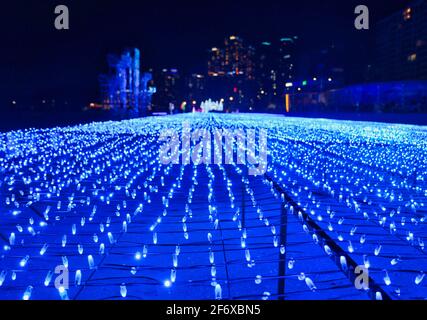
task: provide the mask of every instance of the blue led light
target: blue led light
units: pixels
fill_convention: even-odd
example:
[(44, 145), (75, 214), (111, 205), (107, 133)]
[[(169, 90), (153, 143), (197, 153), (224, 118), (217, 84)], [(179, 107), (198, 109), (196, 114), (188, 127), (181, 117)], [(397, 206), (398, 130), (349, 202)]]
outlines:
[[(3, 248), (0, 258), (0, 299), (195, 299), (368, 299), (422, 299), (427, 298), (425, 248), (427, 209), (427, 128), (422, 126), (283, 117), (270, 115), (220, 114), (183, 114), (183, 115), (86, 124), (72, 127), (21, 130), (0, 134), (0, 242)], [(223, 158), (221, 163), (195, 163), (194, 159), (185, 164), (184, 142), (179, 145), (179, 164), (162, 164), (159, 158), (162, 132), (171, 129), (183, 136), (184, 123), (192, 130), (204, 129), (211, 134), (212, 143), (205, 146), (212, 159)], [(222, 150), (214, 141), (215, 129), (246, 130), (266, 130), (268, 139), (268, 155), (265, 175), (248, 175), (249, 166), (237, 163), (238, 148), (249, 149), (249, 144), (236, 140), (232, 149)], [(348, 273), (353, 271), (354, 264), (365, 269), (376, 286), (369, 295), (349, 280)], [(195, 151), (197, 141), (190, 140), (190, 151)], [(254, 153), (259, 153), (260, 147), (256, 138)], [(232, 163), (225, 163), (226, 158), (234, 158)], [(203, 159), (200, 152), (195, 159)]]

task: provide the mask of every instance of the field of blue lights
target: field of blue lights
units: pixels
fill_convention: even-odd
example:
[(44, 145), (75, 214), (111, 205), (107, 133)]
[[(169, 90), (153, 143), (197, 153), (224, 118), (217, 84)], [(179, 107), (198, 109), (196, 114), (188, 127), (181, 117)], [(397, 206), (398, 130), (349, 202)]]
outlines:
[[(183, 115), (137, 119), (118, 122), (102, 122), (63, 128), (19, 130), (0, 134), (0, 299), (14, 300), (61, 299), (265, 299), (427, 299), (427, 247), (427, 127), (378, 123), (296, 118), (268, 115), (187, 114)], [(160, 133), (167, 129), (181, 130), (185, 121), (193, 128), (218, 129), (266, 129), (268, 138), (268, 166), (264, 175), (249, 175), (246, 166), (235, 164), (163, 164), (159, 161)], [(359, 266), (365, 267), (370, 286), (358, 290), (355, 284)]]

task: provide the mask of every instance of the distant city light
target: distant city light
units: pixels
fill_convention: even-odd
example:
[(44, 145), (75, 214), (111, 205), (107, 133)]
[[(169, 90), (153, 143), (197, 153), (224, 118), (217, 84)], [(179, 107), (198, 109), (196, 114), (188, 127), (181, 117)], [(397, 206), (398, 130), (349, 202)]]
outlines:
[(411, 19), (411, 15), (412, 9), (410, 8), (406, 8), (408, 9), (404, 10), (403, 15), (405, 21), (409, 20)]
[(332, 80), (332, 78), (328, 78), (328, 81), (331, 82)]
[(283, 42), (291, 42), (295, 41), (291, 38), (285, 37), (286, 38), (281, 38), (280, 41)]
[(293, 87), (293, 83), (291, 82), (287, 82), (285, 85), (285, 87), (289, 88), (292, 87)]
[(315, 77), (313, 77), (313, 81), (317, 81), (317, 78)]
[(417, 57), (417, 54), (415, 53), (411, 54), (408, 56), (408, 61), (412, 62), (416, 61)]

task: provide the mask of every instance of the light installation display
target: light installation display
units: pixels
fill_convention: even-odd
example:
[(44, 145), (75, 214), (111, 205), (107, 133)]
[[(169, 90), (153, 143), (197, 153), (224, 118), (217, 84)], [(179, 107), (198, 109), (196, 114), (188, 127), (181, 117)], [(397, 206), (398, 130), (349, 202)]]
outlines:
[(152, 79), (152, 74), (147, 72), (141, 74), (140, 67), (140, 50), (136, 48), (131, 50), (129, 49), (119, 56), (109, 54), (108, 59), (110, 74), (106, 75), (102, 75), (99, 77), (102, 105), (107, 109), (113, 109), (119, 115), (128, 112), (133, 116), (144, 115), (144, 111), (151, 102), (152, 93), (156, 92), (154, 88), (149, 88), (148, 84)]
[(201, 108), (202, 112), (207, 112), (214, 111), (223, 112), (224, 108), (223, 101), (213, 101), (210, 99), (208, 100), (202, 101), (200, 105), (200, 110)]
[[(185, 115), (96, 123), (63, 128), (19, 130), (0, 134), (0, 299), (261, 299), (425, 299), (427, 295), (427, 259), (425, 249), (427, 208), (427, 128), (422, 126), (390, 125), (377, 123), (295, 118), (267, 115), (189, 114)], [(164, 165), (159, 161), (160, 133), (167, 129), (181, 130), (184, 122), (193, 128), (266, 129), (268, 134), (268, 168), (264, 175), (248, 176), (246, 166), (235, 164)], [(362, 267), (367, 277), (368, 285), (358, 289), (357, 276)]]

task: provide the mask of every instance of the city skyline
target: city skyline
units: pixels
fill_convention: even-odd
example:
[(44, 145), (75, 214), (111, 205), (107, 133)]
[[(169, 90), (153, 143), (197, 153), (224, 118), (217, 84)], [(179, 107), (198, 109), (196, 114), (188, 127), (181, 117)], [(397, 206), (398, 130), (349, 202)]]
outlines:
[[(0, 98), (5, 103), (13, 99), (74, 98), (84, 104), (99, 97), (97, 75), (105, 71), (105, 56), (110, 52), (120, 53), (124, 48), (137, 47), (141, 49), (141, 69), (145, 71), (150, 69), (177, 68), (184, 74), (206, 73), (205, 62), (208, 50), (232, 34), (239, 35), (250, 43), (258, 44), (294, 34), (302, 39), (301, 49), (308, 51), (319, 49), (337, 40), (347, 48), (347, 43), (352, 44), (347, 51), (351, 60), (353, 48), (360, 47), (370, 31), (364, 33), (353, 29), (354, 1), (343, 4), (332, 1), (321, 3), (304, 1), (299, 4), (273, 2), (268, 5), (241, 6), (237, 3), (233, 5), (187, 2), (180, 5), (128, 4), (119, 6), (110, 4), (97, 8), (96, 4), (78, 4), (70, 1), (70, 30), (58, 31), (53, 28), (53, 2), (48, 1), (41, 5), (25, 4), (33, 9), (30, 13), (24, 13), (20, 21), (5, 17), (1, 23), (16, 34), (13, 38), (6, 34), (4, 51), (0, 54), (6, 64), (1, 79), (4, 84), (0, 90)], [(372, 27), (380, 19), (402, 7), (411, 1), (398, 1), (384, 6), (377, 1), (369, 3)], [(7, 6), (5, 12), (12, 13), (19, 9), (18, 3)], [(260, 15), (260, 24), (245, 17)], [(160, 15), (162, 27), (156, 28), (155, 21)], [(51, 91), (55, 91), (55, 97), (49, 96)], [(326, 30), (335, 30), (327, 36)], [(35, 31), (29, 37), (29, 30)], [(77, 89), (80, 95), (75, 95)]]

